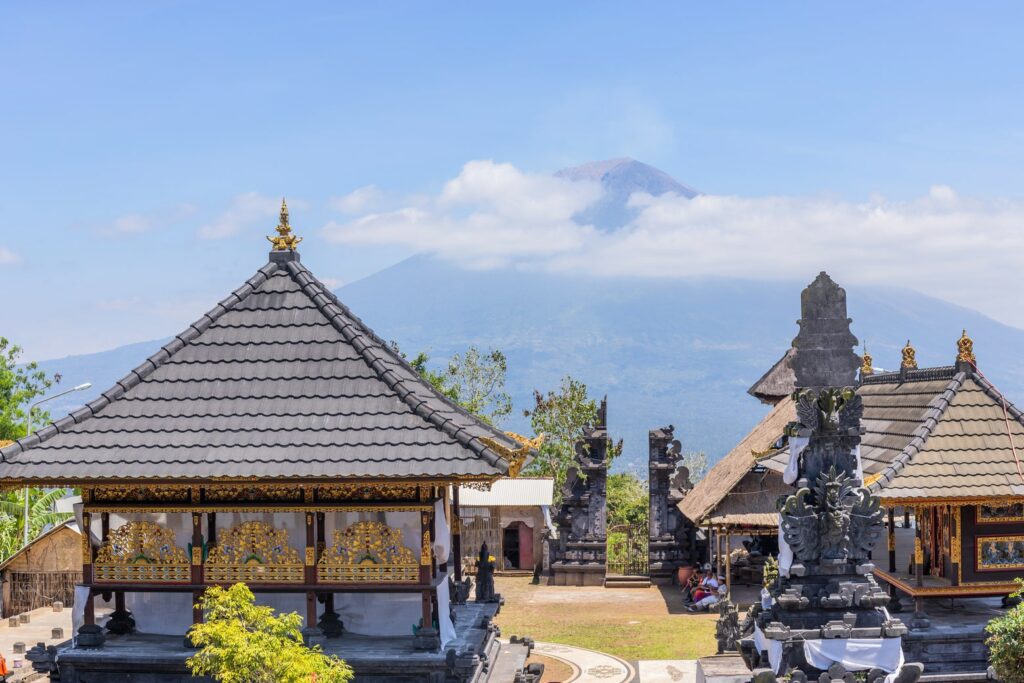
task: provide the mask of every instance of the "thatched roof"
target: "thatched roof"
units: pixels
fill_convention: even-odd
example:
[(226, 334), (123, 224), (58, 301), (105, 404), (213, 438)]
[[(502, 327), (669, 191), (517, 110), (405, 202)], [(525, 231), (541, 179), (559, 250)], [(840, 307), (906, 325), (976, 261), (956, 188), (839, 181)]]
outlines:
[(748, 393), (766, 404), (774, 405), (787, 396), (793, 393), (796, 387), (796, 376), (791, 364), (796, 352), (795, 347), (791, 347), (763, 376), (748, 389)]
[(779, 473), (759, 466), (750, 470), (727, 494), (705, 519), (713, 525), (752, 528), (778, 528), (777, 502), (780, 496), (792, 494), (794, 488), (785, 484)]
[[(791, 398), (785, 395), (736, 447), (720, 460), (686, 496), (679, 505), (680, 512), (694, 523), (701, 524), (712, 514), (723, 500), (748, 474), (757, 464), (754, 453), (762, 454), (771, 450), (776, 441), (781, 437), (787, 424), (795, 418), (795, 409)], [(774, 500), (767, 511), (774, 511)]]

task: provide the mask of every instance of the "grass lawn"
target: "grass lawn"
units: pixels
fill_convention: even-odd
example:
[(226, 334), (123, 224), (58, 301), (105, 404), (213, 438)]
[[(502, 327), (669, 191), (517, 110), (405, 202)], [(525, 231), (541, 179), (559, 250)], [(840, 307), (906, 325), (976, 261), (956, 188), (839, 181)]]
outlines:
[(531, 585), (529, 577), (496, 577), (496, 588), (504, 597), (506, 602), (496, 620), (505, 638), (513, 635), (530, 636), (538, 641), (566, 644), (600, 651), (631, 661), (650, 659), (694, 659), (716, 653), (717, 648), (714, 636), (716, 614), (689, 614), (681, 609), (678, 590), (671, 586), (642, 589), (606, 589), (602, 587), (564, 587)]

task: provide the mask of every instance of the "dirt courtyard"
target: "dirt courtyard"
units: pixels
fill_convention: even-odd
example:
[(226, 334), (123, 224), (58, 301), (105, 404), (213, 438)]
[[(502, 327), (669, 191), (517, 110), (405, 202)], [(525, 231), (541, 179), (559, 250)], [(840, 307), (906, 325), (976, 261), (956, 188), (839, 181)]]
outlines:
[(506, 600), (496, 620), (505, 638), (515, 635), (532, 637), (537, 641), (572, 645), (608, 653), (629, 661), (657, 659), (694, 659), (716, 653), (714, 633), (717, 614), (691, 614), (682, 609), (679, 590), (673, 586), (642, 588), (567, 587), (532, 585), (529, 577), (496, 577), (495, 588)]

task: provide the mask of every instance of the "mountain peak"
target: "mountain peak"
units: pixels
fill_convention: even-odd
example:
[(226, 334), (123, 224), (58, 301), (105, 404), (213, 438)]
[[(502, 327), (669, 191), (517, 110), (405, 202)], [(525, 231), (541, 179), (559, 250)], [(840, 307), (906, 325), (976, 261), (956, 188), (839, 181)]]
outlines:
[(628, 157), (589, 162), (557, 171), (554, 176), (574, 181), (599, 181), (604, 189), (603, 198), (576, 217), (578, 223), (591, 224), (602, 229), (614, 229), (624, 226), (637, 215), (637, 211), (627, 206), (629, 198), (633, 193), (645, 193), (654, 196), (670, 193), (689, 199), (696, 197), (700, 192), (679, 182), (663, 171), (647, 164)]

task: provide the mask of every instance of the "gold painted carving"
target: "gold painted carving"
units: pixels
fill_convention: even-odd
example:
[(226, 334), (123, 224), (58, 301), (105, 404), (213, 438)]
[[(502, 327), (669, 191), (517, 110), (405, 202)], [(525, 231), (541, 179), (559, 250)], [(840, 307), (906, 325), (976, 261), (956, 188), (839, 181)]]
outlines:
[(308, 567), (316, 565), (316, 547), (305, 547), (305, 565)]
[(279, 223), (275, 229), (279, 235), (275, 237), (268, 236), (267, 238), (273, 246), (273, 251), (293, 251), (302, 240), (302, 238), (296, 236), (291, 233), (291, 227), (289, 221), (289, 214), (286, 202), (282, 199), (279, 219)]
[(951, 530), (951, 562), (955, 564), (960, 564), (962, 556), (962, 543), (961, 508), (957, 506), (952, 508), (953, 527)]
[(99, 548), (94, 565), (94, 579), (98, 582), (150, 582), (154, 583), (183, 582), (190, 580), (189, 558), (184, 550), (176, 545), (174, 532), (153, 522), (145, 521), (131, 521), (111, 532), (108, 538)]
[(984, 536), (976, 538), (976, 570), (980, 572), (1003, 571), (1012, 571), (1024, 569), (1024, 535), (1014, 535), (1012, 536)]
[(973, 365), (977, 361), (973, 349), (973, 340), (966, 335), (966, 330), (964, 329), (961, 337), (957, 342), (958, 353), (957, 358), (957, 362), (965, 362)]
[(92, 551), (91, 534), (90, 530), (91, 526), (91, 516), (87, 513), (83, 513), (82, 543), (82, 561), (83, 565), (92, 565)]
[(861, 376), (864, 377), (873, 374), (873, 365), (872, 367), (873, 360), (872, 356), (866, 351), (866, 343), (863, 348), (864, 352), (862, 357)]
[(417, 500), (417, 486), (413, 484), (337, 484), (316, 487), (316, 497), (318, 501), (334, 501), (357, 500), (363, 501), (374, 500)]
[(977, 506), (976, 517), (977, 524), (987, 524), (1011, 522), (1024, 522), (1024, 503), (1019, 502), (1009, 502), (998, 505), (981, 505)]
[(891, 551), (895, 550), (895, 534), (894, 529), (890, 526), (888, 530), (887, 539), (887, 550)]
[(423, 534), (420, 564), (424, 566), (430, 566), (432, 563), (432, 549), (431, 547), (429, 530), (424, 530)]
[(193, 546), (191, 552), (191, 561), (193, 566), (198, 566), (202, 564), (202, 547)]
[(916, 351), (911, 345), (909, 339), (902, 351), (902, 355), (901, 368), (906, 369), (917, 369), (918, 367), (916, 359)]
[(414, 551), (402, 545), (402, 532), (381, 522), (365, 521), (356, 523), (341, 531), (335, 531), (333, 537), (334, 545), (325, 551), (317, 564), (318, 581), (325, 583), (371, 582), (376, 583), (415, 583), (419, 581), (418, 566)]
[(100, 486), (95, 488), (90, 502), (189, 502), (189, 489), (155, 486), (126, 486)]
[(540, 447), (544, 439), (543, 435), (539, 436), (532, 440), (513, 432), (505, 432), (509, 437), (521, 445), (514, 449), (503, 445), (494, 439), (486, 437), (480, 439), (487, 447), (495, 452), (508, 463), (508, 476), (517, 477), (530, 453)]
[(256, 502), (260, 501), (275, 502), (304, 502), (303, 489), (299, 486), (274, 486), (270, 485), (244, 484), (232, 485), (223, 484), (206, 487), (206, 502)]
[(218, 536), (218, 545), (210, 551), (205, 568), (206, 581), (218, 583), (302, 583), (304, 579), (303, 564), (297, 551), (288, 545), (288, 534), (286, 529), (278, 529), (265, 522), (250, 521), (240, 523)]
[(919, 536), (915, 536), (914, 555), (916, 565), (923, 565), (923, 551), (922, 540)]

